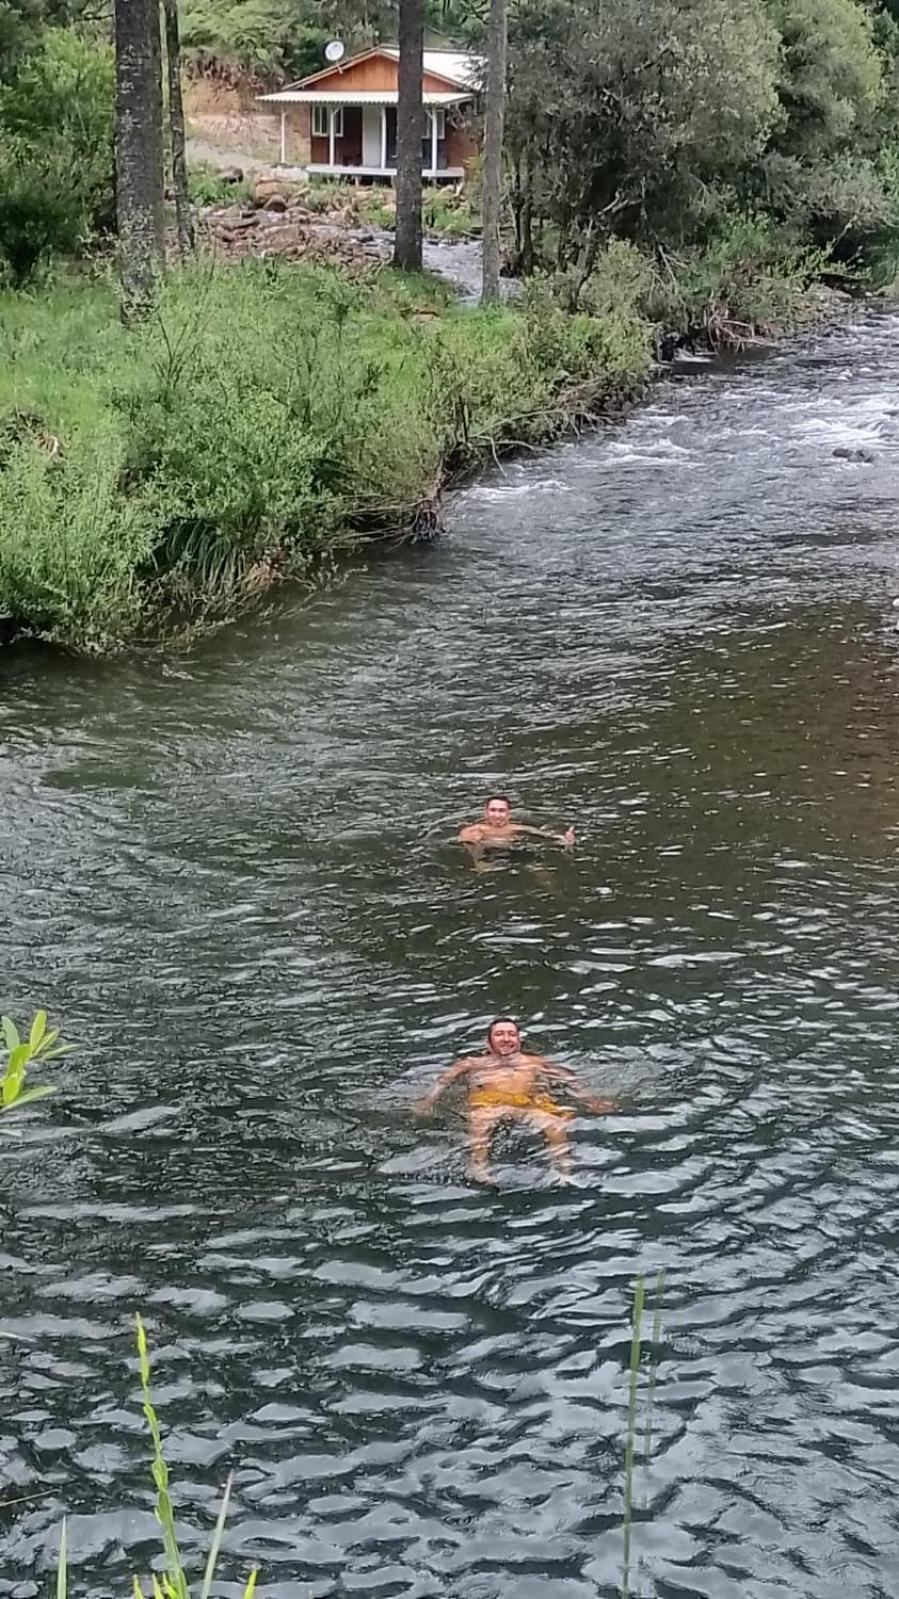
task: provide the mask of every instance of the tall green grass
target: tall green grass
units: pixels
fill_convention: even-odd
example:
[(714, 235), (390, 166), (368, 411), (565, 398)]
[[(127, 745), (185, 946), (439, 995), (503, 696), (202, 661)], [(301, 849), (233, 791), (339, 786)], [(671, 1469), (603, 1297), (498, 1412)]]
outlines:
[[(169, 1473), (164, 1454), (161, 1428), (153, 1399), (151, 1373), (146, 1332), (142, 1319), (139, 1315), (136, 1320), (139, 1369), (143, 1411), (151, 1438), (152, 1450), (151, 1472), (156, 1490), (155, 1515), (160, 1526), (165, 1563), (161, 1574), (151, 1573), (148, 1588), (136, 1574), (132, 1580), (133, 1599), (172, 1599), (192, 1599), (195, 1590), (201, 1599), (209, 1599), (218, 1567), (232, 1487), (232, 1476), (228, 1478), (198, 1589), (192, 1588), (186, 1564), (180, 1549), (169, 1487)], [(63, 1519), (57, 1565), (57, 1599), (66, 1599), (68, 1580), (67, 1529)], [(258, 1573), (252, 1570), (242, 1591), (242, 1599), (253, 1599)]]
[(621, 1599), (628, 1599), (629, 1593), (632, 1532), (634, 1471), (637, 1429), (638, 1387), (642, 1340), (642, 1321), (645, 1297), (645, 1280), (641, 1273), (636, 1282), (632, 1319), (632, 1330), (629, 1371), (629, 1389), (624, 1467), (624, 1507)]
[(658, 1356), (661, 1342), (662, 1309), (664, 1286), (664, 1269), (660, 1269), (657, 1275), (651, 1341), (652, 1356), (650, 1366), (646, 1398), (646, 1412), (644, 1438), (644, 1464), (649, 1465), (652, 1447), (652, 1429)]
[(336, 557), (368, 536), (411, 528), (449, 475), (511, 447), (554, 437), (571, 419), (642, 383), (650, 364), (649, 331), (638, 318), (567, 317), (553, 305), (465, 312), (425, 279), (409, 284), (385, 270), (353, 280), (332, 269), (249, 262), (225, 269), (195, 266), (169, 276), (155, 317), (135, 334), (122, 329), (109, 288), (86, 280), (48, 298), (0, 298), (0, 615), (10, 626), (73, 648), (98, 652), (167, 633), (174, 619), (188, 627), (220, 619), (286, 575), (314, 583), (329, 575)]
[[(628, 1402), (625, 1438), (622, 1573), (619, 1599), (630, 1599), (630, 1591), (635, 1474), (637, 1447), (641, 1363), (643, 1350), (643, 1321), (646, 1298), (645, 1276), (641, 1273), (636, 1280), (632, 1312), (628, 1388)], [(657, 1275), (652, 1333), (652, 1355), (646, 1397), (643, 1462), (647, 1467), (651, 1454), (653, 1405), (655, 1390), (656, 1366), (661, 1337), (664, 1273), (661, 1269)]]

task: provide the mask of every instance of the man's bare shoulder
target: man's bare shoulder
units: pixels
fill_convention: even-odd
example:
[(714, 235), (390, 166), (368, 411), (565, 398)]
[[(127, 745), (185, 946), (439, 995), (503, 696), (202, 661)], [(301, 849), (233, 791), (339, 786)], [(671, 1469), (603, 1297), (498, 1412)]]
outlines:
[(484, 1055), (470, 1055), (459, 1057), (454, 1063), (455, 1068), (460, 1071), (474, 1070), (482, 1068), (487, 1064), (491, 1057)]
[(537, 1070), (542, 1069), (553, 1069), (555, 1063), (545, 1057), (533, 1054), (520, 1055), (521, 1063), (529, 1068)]

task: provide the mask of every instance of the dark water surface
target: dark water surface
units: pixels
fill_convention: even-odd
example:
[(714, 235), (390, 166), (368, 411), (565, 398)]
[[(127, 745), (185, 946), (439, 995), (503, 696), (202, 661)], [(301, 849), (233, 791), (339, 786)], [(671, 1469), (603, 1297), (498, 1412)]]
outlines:
[[(187, 1547), (207, 1541), (226, 1473), (237, 1469), (223, 1592), (258, 1561), (262, 1596), (369, 1595), (475, 1599), (580, 1599), (617, 1592), (621, 1565), (622, 1467), (630, 1311), (636, 1272), (667, 1271), (650, 1465), (638, 1475), (632, 1592), (667, 1599), (842, 1599), (899, 1594), (899, 1132), (896, 638), (889, 601), (899, 590), (899, 319), (886, 317), (761, 363), (663, 387), (627, 428), (516, 464), (458, 498), (444, 544), (379, 561), (307, 608), (290, 598), (177, 662), (76, 667), (35, 651), (8, 652), (0, 662), (3, 1007), (22, 1017), (43, 1000), (81, 1047), (56, 1068), (63, 1092), (1, 1148), (0, 1327), (25, 1341), (0, 1343), (0, 1497), (27, 1500), (0, 1511), (0, 1596), (48, 1594), (61, 1512), (68, 1513), (75, 1594), (121, 1595), (158, 1548), (132, 1354), (133, 1312), (145, 1311)], [(490, 1015), (520, 1014), (531, 1040), (622, 1100), (619, 1116), (578, 1126), (574, 1186), (550, 1187), (538, 1148), (505, 1145), (496, 1194), (466, 1185), (458, 1120), (417, 1127), (409, 1103), (453, 1053), (477, 1042)], [(481, 875), (444, 840), (495, 785), (541, 820), (579, 825), (578, 852), (517, 859)], [(872, 466), (833, 458), (841, 444), (872, 449)]]

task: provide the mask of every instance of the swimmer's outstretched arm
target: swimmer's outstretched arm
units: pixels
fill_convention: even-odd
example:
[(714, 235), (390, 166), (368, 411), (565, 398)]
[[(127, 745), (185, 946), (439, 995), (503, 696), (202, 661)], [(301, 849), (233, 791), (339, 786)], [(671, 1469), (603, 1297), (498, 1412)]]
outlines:
[(548, 1061), (541, 1059), (540, 1068), (541, 1077), (564, 1084), (570, 1095), (586, 1109), (598, 1114), (608, 1113), (618, 1107), (613, 1099), (595, 1096), (582, 1085), (574, 1073), (569, 1069)]
[(455, 1062), (439, 1076), (433, 1088), (413, 1106), (414, 1113), (419, 1116), (424, 1116), (430, 1113), (445, 1090), (473, 1069), (478, 1063), (474, 1058), (461, 1058)]
[(469, 846), (480, 844), (483, 840), (485, 828), (483, 823), (465, 824), (456, 835), (456, 840)]

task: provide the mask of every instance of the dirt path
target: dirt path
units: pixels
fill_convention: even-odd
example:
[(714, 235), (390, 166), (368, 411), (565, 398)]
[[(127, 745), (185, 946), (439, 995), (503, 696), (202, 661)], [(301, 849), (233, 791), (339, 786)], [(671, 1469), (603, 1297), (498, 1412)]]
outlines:
[[(268, 172), (275, 170), (275, 162), (271, 159), (252, 155), (242, 150), (223, 148), (196, 137), (189, 137), (186, 142), (186, 152), (188, 163), (207, 166), (221, 171), (234, 166), (248, 173)], [(284, 166), (276, 168), (279, 174), (289, 181), (301, 181), (305, 176), (305, 168)]]

